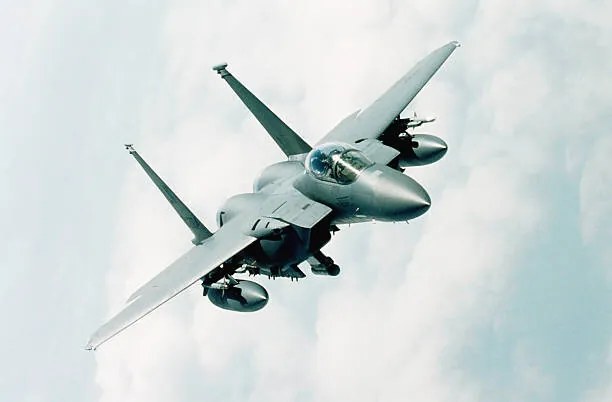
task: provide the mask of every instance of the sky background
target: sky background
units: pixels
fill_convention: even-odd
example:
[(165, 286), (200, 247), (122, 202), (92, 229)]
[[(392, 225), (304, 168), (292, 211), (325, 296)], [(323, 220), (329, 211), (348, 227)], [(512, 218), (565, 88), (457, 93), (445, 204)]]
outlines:
[[(612, 3), (608, 1), (371, 1), (172, 1), (0, 1), (0, 105), (0, 171), (3, 189), (0, 199), (0, 320), (0, 401), (100, 401), (105, 402), (189, 400), (232, 401), (573, 401), (604, 402), (612, 400), (612, 79)], [(439, 118), (425, 129), (447, 140), (450, 151), (440, 163), (407, 171), (427, 188), (434, 202), (428, 213), (410, 224), (360, 224), (342, 230), (324, 250), (343, 268), (339, 278), (310, 276), (299, 283), (257, 278), (272, 296), (266, 309), (251, 315), (223, 311), (202, 299), (198, 285), (93, 353), (82, 350), (89, 336), (140, 285), (189, 248), (191, 234), (121, 145), (129, 141), (210, 228), (217, 208), (230, 195), (249, 191), (258, 171), (284, 156), (211, 67), (220, 61), (310, 143), (314, 143), (346, 115), (367, 105), (424, 55), (452, 39), (463, 43), (407, 110)]]

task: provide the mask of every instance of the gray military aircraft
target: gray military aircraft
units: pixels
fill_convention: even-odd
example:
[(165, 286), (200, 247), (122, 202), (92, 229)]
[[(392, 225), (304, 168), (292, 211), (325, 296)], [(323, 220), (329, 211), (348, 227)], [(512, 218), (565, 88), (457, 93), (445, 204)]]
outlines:
[(145, 171), (193, 233), (193, 248), (131, 295), (126, 306), (93, 334), (86, 347), (90, 350), (96, 348), (196, 282), (201, 281), (204, 295), (215, 305), (224, 309), (245, 312), (257, 311), (267, 305), (268, 293), (261, 285), (251, 281), (234, 278), (236, 274), (262, 275), (298, 279), (306, 276), (297, 265), (306, 261), (313, 274), (336, 276), (341, 271), (333, 260), (321, 252), (321, 248), (329, 242), (338, 225), (370, 221), (408, 221), (425, 213), (430, 208), (430, 199), (426, 191), (414, 180), (403, 173), (404, 168), (429, 164), (439, 160), (448, 149), (444, 141), (433, 135), (411, 133), (407, 131), (427, 123), (432, 119), (401, 118), (400, 114), (458, 46), (458, 42), (450, 42), (426, 56), (370, 106), (346, 117), (313, 148), (281, 120), (230, 73), (226, 63), (213, 67), (243, 102), (287, 156), (287, 160), (268, 166), (255, 181), (252, 193), (240, 194), (229, 198), (219, 210), (217, 216), (218, 230), (213, 233), (205, 226), (148, 165), (130, 144), (125, 147)]

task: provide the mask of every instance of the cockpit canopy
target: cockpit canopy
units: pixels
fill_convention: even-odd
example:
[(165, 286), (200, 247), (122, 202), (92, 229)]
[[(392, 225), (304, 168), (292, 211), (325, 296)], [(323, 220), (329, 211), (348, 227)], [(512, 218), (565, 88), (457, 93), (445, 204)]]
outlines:
[(337, 143), (325, 143), (311, 150), (307, 155), (305, 161), (305, 166), (307, 171), (314, 176), (319, 179), (340, 184), (348, 184), (354, 182), (361, 171), (374, 164), (360, 151), (351, 147), (347, 144)]

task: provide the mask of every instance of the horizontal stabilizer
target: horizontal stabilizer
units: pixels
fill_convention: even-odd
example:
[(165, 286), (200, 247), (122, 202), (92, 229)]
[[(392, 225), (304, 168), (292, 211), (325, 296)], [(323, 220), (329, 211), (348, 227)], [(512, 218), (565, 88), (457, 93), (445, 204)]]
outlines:
[(231, 73), (226, 70), (227, 64), (220, 64), (212, 68), (223, 78), (262, 125), (286, 155), (289, 156), (303, 154), (309, 152), (312, 148), (295, 132), (277, 116), (263, 103), (234, 77)]
[(152, 180), (192, 232), (195, 236), (191, 243), (196, 245), (200, 244), (213, 234), (209, 231), (193, 213), (176, 195), (142, 158), (133, 147), (132, 144), (126, 144), (125, 147), (141, 166)]

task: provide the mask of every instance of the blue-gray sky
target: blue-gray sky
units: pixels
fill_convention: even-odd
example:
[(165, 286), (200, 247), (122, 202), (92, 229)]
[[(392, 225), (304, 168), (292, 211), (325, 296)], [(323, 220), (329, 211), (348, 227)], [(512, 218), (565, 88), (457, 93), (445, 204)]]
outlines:
[[(82, 400), (118, 401), (215, 400), (238, 401), (416, 400), (425, 401), (612, 401), (612, 251), (612, 175), (609, 161), (612, 150), (612, 3), (569, 1), (409, 2), (363, 0), (347, 2), (231, 1), (120, 2), (4, 1), (0, 40), (4, 60), (0, 67), (0, 165), (2, 174), (0, 316), (5, 324), (0, 336), (0, 400), (49, 401)], [(312, 277), (298, 283), (259, 280), (272, 294), (268, 307), (255, 315), (239, 315), (216, 309), (194, 288), (92, 354), (82, 349), (90, 333), (139, 285), (187, 249), (191, 235), (121, 146), (130, 141), (211, 227), (216, 209), (231, 194), (248, 191), (258, 171), (283, 155), (209, 66), (227, 60), (230, 70), (312, 144), (348, 113), (366, 105), (427, 52), (451, 40), (463, 43), (409, 109), (439, 118), (428, 130), (446, 139), (451, 149), (441, 163), (408, 171), (433, 195), (429, 213), (411, 224), (363, 224), (341, 231), (326, 249), (344, 269), (338, 278)]]

